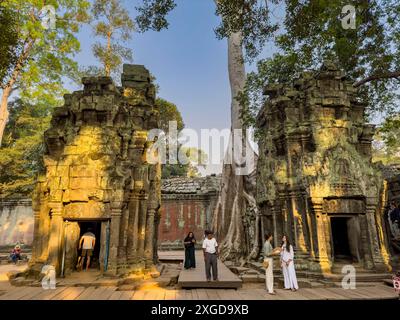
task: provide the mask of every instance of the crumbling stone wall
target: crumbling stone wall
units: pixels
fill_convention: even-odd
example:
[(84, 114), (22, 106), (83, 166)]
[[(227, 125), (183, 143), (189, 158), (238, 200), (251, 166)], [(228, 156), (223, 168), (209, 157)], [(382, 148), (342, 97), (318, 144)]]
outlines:
[(116, 274), (151, 271), (157, 259), (156, 248), (160, 201), (160, 165), (149, 163), (147, 151), (153, 142), (148, 139), (148, 131), (158, 127), (159, 112), (155, 104), (155, 88), (150, 79), (150, 72), (141, 65), (123, 65), (122, 87), (116, 87), (110, 77), (90, 77), (82, 79), (84, 89), (65, 96), (65, 106), (55, 109), (49, 130), (45, 132), (46, 151), (44, 157), (46, 171), (37, 184), (33, 197), (33, 206), (35, 226), (31, 271), (48, 262), (56, 266), (58, 273), (65, 266), (71, 268), (75, 265), (76, 247), (80, 232), (80, 221), (94, 221), (101, 223), (100, 258), (101, 269), (105, 272)]
[(383, 214), (385, 205), (383, 201), (383, 179), (380, 173), (371, 162), (371, 142), (374, 132), (374, 126), (365, 123), (365, 105), (358, 99), (356, 90), (343, 72), (332, 63), (326, 61), (319, 71), (307, 72), (291, 84), (278, 84), (267, 86), (264, 91), (268, 98), (258, 117), (258, 125), (261, 135), (257, 179), (257, 200), (263, 215), (263, 232), (273, 231), (277, 245), (283, 234), (287, 234), (295, 245), (297, 257), (297, 268), (325, 272), (330, 272), (335, 259), (333, 244), (335, 239), (331, 227), (332, 219), (336, 217), (347, 217), (349, 244), (354, 261), (362, 263), (365, 268), (376, 270), (387, 270), (389, 260), (386, 241), (383, 229)]
[(205, 229), (211, 228), (211, 224), (212, 214), (216, 205), (221, 177), (219, 176), (209, 176), (192, 178), (183, 177), (167, 179), (163, 180), (161, 190), (162, 197), (161, 218), (159, 228), (159, 248), (163, 250), (179, 249), (183, 249), (183, 241), (190, 230), (194, 233), (199, 245), (203, 239)]

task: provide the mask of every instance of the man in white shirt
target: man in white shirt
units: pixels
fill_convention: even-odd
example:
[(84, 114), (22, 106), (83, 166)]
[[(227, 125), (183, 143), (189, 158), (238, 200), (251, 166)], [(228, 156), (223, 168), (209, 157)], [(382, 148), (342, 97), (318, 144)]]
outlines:
[(82, 236), (79, 242), (79, 250), (82, 249), (81, 255), (78, 260), (78, 266), (77, 264), (78, 269), (82, 269), (84, 260), (86, 256), (86, 271), (88, 270), (95, 245), (96, 239), (94, 234), (92, 233), (90, 228), (89, 228), (86, 233)]
[(202, 247), (203, 249), (205, 262), (206, 276), (208, 282), (211, 281), (211, 268), (214, 281), (218, 281), (218, 271), (217, 267), (218, 253), (218, 244), (216, 240), (213, 236), (213, 232), (209, 231), (206, 232), (207, 237), (204, 239)]

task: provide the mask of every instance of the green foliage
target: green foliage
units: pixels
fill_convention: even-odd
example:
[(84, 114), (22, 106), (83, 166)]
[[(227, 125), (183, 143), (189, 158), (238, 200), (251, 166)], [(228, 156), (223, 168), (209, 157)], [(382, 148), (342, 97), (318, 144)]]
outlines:
[[(80, 44), (76, 37), (80, 24), (87, 18), (86, 11), (88, 7), (88, 1), (74, 0), (46, 1), (46, 5), (52, 5), (56, 11), (56, 21), (54, 29), (47, 29), (42, 25), (41, 14), (41, 10), (43, 5), (43, 1), (28, 0), (24, 1), (10, 0), (4, 0), (1, 5), (18, 15), (18, 28), (19, 39), (23, 46), (18, 58), (23, 60), (22, 65), (15, 67), (22, 69), (15, 85), (26, 91), (36, 90), (34, 87), (43, 85), (45, 87), (51, 86), (54, 90), (58, 84), (58, 89), (62, 88), (64, 79), (67, 77), (74, 79), (78, 70), (77, 64), (73, 59), (73, 55), (80, 50)], [(25, 55), (26, 59), (22, 59)]]
[(185, 128), (182, 116), (176, 105), (162, 98), (157, 98), (156, 103), (160, 112), (160, 129), (166, 134), (167, 148), (167, 159), (169, 157), (168, 147), (169, 143), (176, 143), (179, 151), (185, 155), (186, 159), (183, 164), (181, 163), (173, 164), (169, 164), (167, 160), (167, 164), (162, 165), (162, 178), (165, 179), (178, 176), (187, 176), (191, 177), (199, 175), (197, 166), (202, 166), (207, 160), (207, 156), (201, 149), (182, 147), (179, 143), (179, 141), (168, 141), (169, 126), (169, 122), (176, 121), (177, 133)]
[(94, 55), (100, 62), (102, 65), (102, 73), (107, 76), (116, 75), (120, 70), (124, 60), (129, 62), (133, 60), (131, 49), (122, 45), (127, 41), (131, 39), (134, 28), (134, 23), (130, 17), (128, 11), (124, 8), (119, 0), (95, 0), (92, 7), (92, 13), (95, 23), (93, 27), (95, 36), (99, 37), (105, 40), (105, 43), (97, 42), (92, 47)]
[(160, 115), (160, 129), (164, 131), (166, 134), (169, 130), (169, 122), (172, 121), (176, 121), (177, 123), (177, 130), (179, 131), (183, 129), (184, 128), (184, 124), (181, 113), (179, 111), (176, 105), (161, 98), (157, 98), (156, 100), (156, 104), (159, 109)]
[(55, 107), (48, 101), (44, 100), (40, 103), (33, 105), (25, 101), (19, 99), (10, 103), (10, 115), (6, 130), (7, 134), (4, 136), (3, 143), (0, 149), (0, 196), (5, 197), (17, 194), (28, 196), (32, 190), (37, 174), (44, 169), (43, 162), (43, 132), (49, 127), (51, 110)]
[(168, 179), (174, 177), (186, 177), (188, 174), (188, 165), (174, 164), (165, 164), (163, 165), (162, 166), (162, 174), (161, 178), (164, 179)]
[(399, 71), (400, 47), (400, 22), (399, 17), (400, 3), (394, 0), (384, 1), (358, 1), (354, 4), (356, 8), (356, 29), (343, 29), (341, 21), (341, 12), (343, 7), (350, 3), (345, 0), (328, 1), (324, 0), (307, 1), (286, 0), (286, 15), (281, 35), (276, 38), (276, 44), (279, 49), (279, 53), (258, 63), (258, 70), (250, 75), (245, 91), (240, 98), (246, 112), (244, 117), (247, 122), (254, 124), (256, 115), (263, 101), (262, 88), (265, 83), (274, 83), (284, 81), (289, 81), (298, 76), (300, 70), (318, 69), (322, 62), (327, 59), (335, 61), (347, 74), (350, 79), (356, 82), (373, 76), (375, 81), (368, 81), (360, 87), (358, 97), (368, 103), (368, 111), (371, 115), (375, 112), (391, 112), (396, 109), (399, 96), (398, 92), (399, 84), (398, 79), (384, 76), (391, 72)]
[(141, 6), (135, 8), (139, 14), (136, 18), (136, 22), (139, 27), (139, 31), (144, 32), (150, 30), (160, 31), (165, 28), (168, 28), (169, 24), (165, 16), (176, 7), (176, 3), (172, 0), (144, 0)]
[[(166, 100), (161, 98), (156, 98), (156, 104), (159, 109), (160, 115), (160, 128), (166, 135), (166, 139), (167, 147), (168, 149), (168, 140), (169, 126), (169, 122), (173, 121), (177, 121), (177, 130), (179, 131), (184, 128), (184, 123), (181, 114), (178, 109), (176, 105)], [(169, 164), (167, 159), (167, 163), (162, 165), (162, 178), (165, 179), (172, 177), (179, 176), (187, 176), (189, 168), (189, 164)], [(169, 160), (169, 154), (167, 148), (167, 156)], [(179, 143), (176, 140), (175, 143)]]
[(1, 29), (0, 38), (0, 88), (3, 84), (5, 78), (9, 77), (13, 66), (16, 64), (20, 45), (18, 36), (17, 25), (18, 21), (17, 16), (14, 12), (0, 5), (0, 31)]
[[(0, 153), (0, 192), (3, 196), (18, 193), (27, 195), (31, 191), (36, 175), (42, 168), (42, 139), (43, 133), (49, 126), (51, 110), (61, 103), (62, 97), (65, 92), (64, 83), (70, 79), (76, 80), (78, 72), (77, 63), (73, 59), (74, 54), (80, 50), (80, 44), (76, 37), (80, 24), (87, 20), (88, 1), (78, 0), (51, 0), (47, 2), (31, 0), (22, 1), (16, 0), (5, 0), (0, 4), (3, 8), (13, 13), (17, 20), (16, 29), (21, 46), (18, 51), (17, 60), (3, 82), (3, 88), (17, 89), (18, 99), (10, 104), (9, 109), (10, 113)], [(44, 5), (53, 6), (56, 13), (55, 28), (47, 28), (42, 22), (43, 14), (42, 10)], [(14, 73), (14, 77), (9, 76)]]
[(166, 179), (174, 177), (195, 177), (199, 175), (198, 167), (203, 167), (206, 162), (208, 158), (207, 154), (202, 150), (195, 148), (180, 147), (180, 152), (185, 154), (186, 159), (185, 164), (164, 164), (162, 167), (162, 178)]
[(271, 15), (271, 8), (274, 4), (278, 4), (281, 0), (267, 0), (263, 1), (255, 0), (217, 0), (216, 5), (217, 3), (216, 14), (222, 18), (221, 24), (215, 30), (218, 39), (228, 38), (230, 34), (237, 32), (241, 32), (243, 39), (243, 47), (245, 51), (245, 57), (251, 60), (257, 56), (268, 40), (272, 38), (278, 29), (278, 23), (272, 22)]
[(381, 161), (385, 164), (396, 164), (400, 163), (400, 115), (397, 115), (392, 116), (388, 117), (379, 128), (377, 133), (375, 139), (373, 146), (373, 155), (374, 161)]

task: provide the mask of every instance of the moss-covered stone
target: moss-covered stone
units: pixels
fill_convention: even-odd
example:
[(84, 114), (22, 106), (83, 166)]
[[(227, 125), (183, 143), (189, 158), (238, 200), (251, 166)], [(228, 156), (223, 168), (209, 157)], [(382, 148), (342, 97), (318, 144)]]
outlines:
[(258, 127), (260, 131), (257, 189), (257, 201), (263, 214), (264, 230), (274, 231), (275, 239), (287, 234), (295, 244), (300, 260), (299, 264), (310, 270), (318, 269), (324, 272), (329, 272), (335, 257), (335, 235), (331, 228), (332, 219), (340, 217), (348, 219), (348, 231), (349, 245), (353, 262), (364, 263), (365, 267), (377, 269), (387, 269), (388, 260), (385, 239), (378, 231), (382, 224), (383, 205), (381, 201), (383, 181), (380, 173), (371, 162), (371, 142), (375, 127), (365, 123), (364, 110), (365, 106), (358, 100), (357, 93), (351, 82), (347, 80), (345, 74), (330, 62), (326, 62), (318, 71), (305, 73), (293, 83), (268, 86), (264, 91), (269, 96), (258, 116)]
[(55, 266), (58, 272), (62, 270), (67, 273), (74, 269), (76, 262), (76, 249), (80, 234), (79, 221), (85, 220), (96, 221), (101, 224), (101, 235), (97, 242), (100, 247), (99, 263), (102, 271), (114, 274), (122, 274), (132, 272), (154, 272), (154, 264), (156, 260), (157, 225), (159, 220), (160, 194), (160, 165), (147, 163), (146, 152), (152, 143), (147, 136), (149, 130), (158, 128), (159, 112), (155, 104), (155, 91), (150, 79), (150, 73), (144, 66), (132, 65), (124, 65), (122, 77), (122, 88), (117, 88), (110, 77), (87, 77), (82, 79), (84, 89), (65, 96), (65, 104), (54, 111), (50, 129), (45, 132), (45, 141), (46, 149), (44, 157), (46, 170), (45, 176), (39, 178), (33, 198), (33, 206), (35, 218), (35, 226), (31, 270), (47, 262)]

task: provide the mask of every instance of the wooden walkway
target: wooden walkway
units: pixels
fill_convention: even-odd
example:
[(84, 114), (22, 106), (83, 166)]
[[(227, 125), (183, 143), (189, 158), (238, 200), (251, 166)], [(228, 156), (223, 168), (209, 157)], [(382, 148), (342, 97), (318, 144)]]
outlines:
[(363, 287), (353, 290), (345, 290), (341, 288), (329, 288), (301, 289), (296, 292), (287, 291), (282, 289), (277, 289), (277, 295), (273, 296), (268, 294), (262, 289), (192, 289), (188, 290), (178, 289), (171, 289), (171, 290), (160, 288), (146, 290), (128, 291), (116, 291), (116, 287), (59, 287), (55, 290), (44, 290), (40, 287), (14, 287), (4, 293), (0, 293), (0, 300), (347, 300), (351, 299), (358, 300), (373, 300), (398, 299), (398, 295), (394, 291), (394, 289), (384, 285), (370, 287)]
[(16, 269), (22, 271), (25, 266), (1, 266), (0, 271), (0, 300), (351, 300), (368, 300), (399, 299), (398, 295), (393, 288), (383, 284), (379, 284), (369, 287), (360, 287), (354, 290), (345, 290), (341, 288), (301, 288), (296, 292), (287, 291), (282, 289), (276, 289), (277, 295), (268, 295), (263, 287), (259, 285), (250, 287), (246, 283), (243, 288), (236, 289), (215, 289), (211, 288), (182, 289), (162, 288), (154, 286), (150, 287), (146, 287), (133, 291), (117, 291), (117, 286), (93, 286), (89, 287), (79, 286), (71, 286), (65, 283), (65, 286), (60, 286), (55, 290), (44, 290), (40, 287), (17, 287), (10, 285), (6, 275), (10, 270)]
[(225, 266), (219, 259), (218, 262), (218, 275), (219, 281), (212, 281), (208, 282), (206, 279), (205, 270), (205, 263), (202, 251), (196, 251), (196, 269), (192, 269), (186, 270), (183, 267), (178, 279), (178, 286), (182, 288), (214, 288), (225, 289), (232, 288), (236, 289), (242, 287), (242, 280)]

